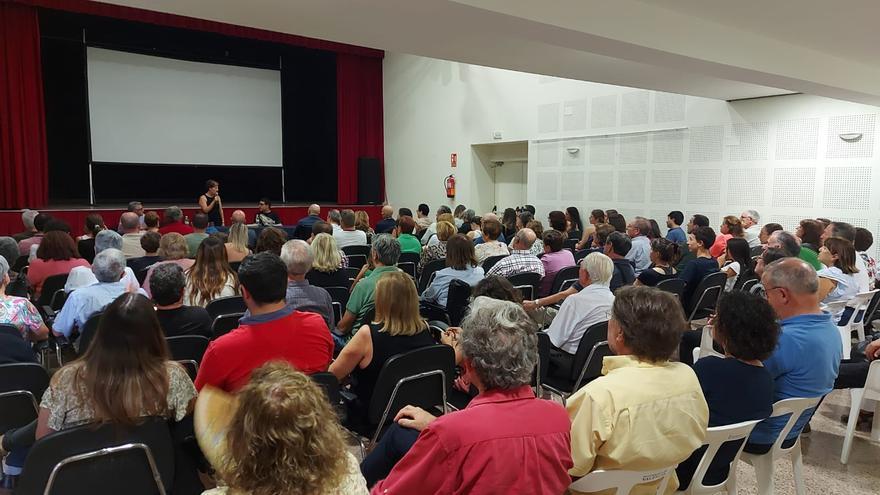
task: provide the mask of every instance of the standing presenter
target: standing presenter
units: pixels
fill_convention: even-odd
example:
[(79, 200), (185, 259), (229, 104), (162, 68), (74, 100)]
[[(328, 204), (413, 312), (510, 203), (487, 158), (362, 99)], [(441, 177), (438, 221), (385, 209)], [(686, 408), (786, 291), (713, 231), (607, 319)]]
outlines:
[(201, 211), (207, 215), (209, 219), (209, 223), (216, 227), (225, 226), (221, 199), (219, 195), (219, 184), (216, 180), (208, 179), (205, 186), (208, 191), (199, 197), (198, 201)]

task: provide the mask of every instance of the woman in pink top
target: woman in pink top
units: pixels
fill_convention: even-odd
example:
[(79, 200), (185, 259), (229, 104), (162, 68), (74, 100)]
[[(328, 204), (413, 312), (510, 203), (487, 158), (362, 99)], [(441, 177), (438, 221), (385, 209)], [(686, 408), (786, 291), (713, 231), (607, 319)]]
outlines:
[(726, 251), (727, 241), (734, 237), (744, 237), (744, 230), (741, 221), (738, 217), (730, 215), (724, 217), (720, 229), (721, 234), (717, 236), (715, 242), (710, 248), (710, 254), (719, 261), (719, 266), (725, 261), (722, 257)]
[(564, 268), (576, 265), (571, 249), (563, 249), (566, 236), (562, 232), (555, 230), (549, 230), (543, 233), (544, 254), (541, 258), (541, 261), (544, 266), (545, 274), (541, 282), (539, 293), (539, 297), (544, 297), (550, 294), (556, 274)]
[(73, 239), (68, 233), (60, 231), (51, 231), (46, 233), (36, 253), (36, 257), (29, 265), (27, 277), (29, 285), (34, 288), (34, 297), (39, 299), (44, 281), (50, 276), (67, 274), (75, 267), (81, 266), (89, 268), (91, 263), (80, 257)]

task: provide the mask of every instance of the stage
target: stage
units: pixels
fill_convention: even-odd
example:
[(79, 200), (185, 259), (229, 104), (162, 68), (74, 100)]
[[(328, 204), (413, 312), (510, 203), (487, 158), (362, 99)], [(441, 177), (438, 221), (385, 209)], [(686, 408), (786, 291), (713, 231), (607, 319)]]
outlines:
[[(83, 234), (85, 220), (88, 215), (94, 213), (101, 215), (106, 225), (110, 228), (115, 229), (119, 222), (119, 218), (127, 209), (127, 204), (116, 206), (82, 206), (48, 207), (39, 211), (64, 220), (70, 224), (72, 234), (77, 236)], [(289, 204), (273, 205), (272, 211), (278, 214), (282, 221), (283, 225), (295, 225), (299, 220), (307, 215), (309, 204)], [(0, 210), (0, 236), (12, 235), (24, 230), (21, 218), (22, 210)], [(370, 218), (370, 223), (374, 226), (379, 221), (382, 205), (345, 205), (330, 204), (321, 206), (321, 217), (326, 219), (327, 213), (332, 209), (341, 209), (363, 210), (367, 212)], [(253, 204), (237, 203), (223, 206), (225, 222), (229, 225), (232, 212), (239, 209), (245, 212), (248, 223), (252, 223), (259, 208)], [(198, 211), (198, 205), (192, 204), (179, 204), (184, 214), (191, 219)], [(144, 211), (156, 211), (161, 218), (167, 205), (144, 203)]]

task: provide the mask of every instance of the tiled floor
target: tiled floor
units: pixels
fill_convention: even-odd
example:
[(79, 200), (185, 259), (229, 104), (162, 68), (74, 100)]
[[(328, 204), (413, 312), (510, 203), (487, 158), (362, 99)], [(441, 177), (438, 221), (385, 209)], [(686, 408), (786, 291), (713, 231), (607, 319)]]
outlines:
[[(843, 465), (839, 462), (845, 426), (840, 420), (841, 415), (848, 414), (849, 408), (849, 391), (834, 391), (825, 400), (811, 422), (812, 432), (802, 436), (805, 482), (808, 495), (875, 495), (880, 493), (880, 444), (874, 444), (869, 441), (869, 434), (865, 431), (858, 431), (848, 465)], [(786, 459), (777, 462), (775, 473), (775, 486), (777, 495), (794, 494), (791, 465)], [(756, 494), (754, 471), (750, 466), (740, 463), (738, 473), (739, 494)], [(10, 491), (0, 489), (0, 495), (11, 495)]]

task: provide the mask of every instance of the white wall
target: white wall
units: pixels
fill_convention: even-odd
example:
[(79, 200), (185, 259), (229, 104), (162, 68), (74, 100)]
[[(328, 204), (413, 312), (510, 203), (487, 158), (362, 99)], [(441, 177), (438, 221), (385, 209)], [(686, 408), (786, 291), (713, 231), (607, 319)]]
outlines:
[[(543, 218), (549, 210), (575, 205), (586, 215), (591, 208), (616, 208), (626, 216), (645, 215), (663, 221), (668, 210), (707, 214), (715, 225), (724, 214), (737, 214), (749, 207), (762, 213), (762, 223), (774, 221), (792, 229), (800, 218), (823, 216), (843, 220), (872, 230), (880, 247), (880, 199), (875, 193), (880, 185), (880, 152), (875, 141), (878, 108), (803, 94), (729, 102), (540, 76), (407, 55), (389, 53), (384, 60), (387, 197), (393, 203), (412, 207), (425, 200), (434, 208), (445, 200), (441, 179), (450, 173), (449, 153), (458, 152), (459, 201), (482, 212), (492, 207), (492, 177), (470, 145), (491, 142), (493, 131), (502, 130), (504, 141), (529, 140), (527, 197)], [(849, 144), (838, 137), (843, 132), (863, 132), (862, 140)], [(574, 156), (565, 150), (580, 148)]]

